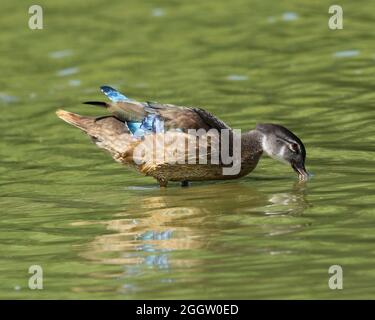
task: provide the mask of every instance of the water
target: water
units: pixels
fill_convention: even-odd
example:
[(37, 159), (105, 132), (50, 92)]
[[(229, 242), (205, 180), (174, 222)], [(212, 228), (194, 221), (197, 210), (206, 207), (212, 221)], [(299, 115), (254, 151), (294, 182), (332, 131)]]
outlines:
[[(328, 30), (328, 3), (324, 1), (258, 1), (234, 0), (229, 4), (225, 1), (110, 1), (38, 1), (45, 10), (43, 30), (32, 31), (27, 28), (28, 2), (4, 0), (1, 5), (0, 34), (1, 51), (0, 126), (0, 208), (0, 298), (112, 298), (116, 299), (187, 298), (373, 298), (375, 275), (374, 149), (375, 84), (374, 3), (344, 3), (344, 30)], [(55, 109), (62, 108), (86, 115), (101, 115), (103, 110), (79, 104), (83, 101), (104, 98), (97, 88), (104, 84), (113, 85), (135, 99), (205, 107), (235, 128), (250, 129), (258, 122), (274, 122), (288, 127), (304, 141), (308, 153), (306, 166), (315, 176), (305, 184), (298, 184), (296, 175), (287, 167), (265, 157), (251, 175), (237, 181), (197, 183), (182, 190), (176, 183), (161, 191), (153, 179), (140, 176), (123, 168), (95, 146), (80, 132), (55, 117)], [(328, 289), (328, 267), (339, 264), (344, 269), (344, 290)], [(44, 273), (44, 290), (29, 290), (30, 265), (41, 265)]]

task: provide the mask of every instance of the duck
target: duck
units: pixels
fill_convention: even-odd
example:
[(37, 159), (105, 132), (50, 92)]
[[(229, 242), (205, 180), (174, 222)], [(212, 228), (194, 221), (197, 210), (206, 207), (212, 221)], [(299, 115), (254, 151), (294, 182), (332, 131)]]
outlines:
[(114, 160), (144, 175), (155, 178), (161, 187), (166, 187), (170, 181), (175, 182), (180, 182), (182, 186), (189, 186), (192, 181), (226, 180), (244, 177), (254, 170), (263, 154), (267, 155), (276, 160), (288, 164), (298, 175), (299, 181), (307, 181), (310, 175), (305, 168), (306, 152), (305, 146), (297, 136), (282, 125), (270, 123), (257, 123), (254, 129), (244, 132), (232, 128), (211, 113), (202, 108), (194, 107), (180, 106), (155, 102), (140, 102), (129, 98), (110, 86), (99, 87), (109, 101), (88, 101), (83, 104), (100, 107), (107, 110), (108, 114), (96, 117), (85, 116), (59, 109), (55, 112), (59, 118), (82, 131), (89, 136), (96, 146), (107, 151)]

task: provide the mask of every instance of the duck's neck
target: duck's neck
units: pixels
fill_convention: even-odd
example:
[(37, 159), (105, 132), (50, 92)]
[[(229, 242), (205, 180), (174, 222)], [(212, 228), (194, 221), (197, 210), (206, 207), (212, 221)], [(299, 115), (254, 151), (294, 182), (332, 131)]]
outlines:
[(262, 155), (263, 151), (262, 144), (263, 134), (256, 130), (251, 130), (241, 135), (241, 148), (242, 158), (254, 157), (254, 156), (259, 158)]
[[(253, 130), (248, 132), (241, 134), (241, 168), (239, 173), (234, 177), (241, 177), (246, 175), (252, 171), (256, 167), (259, 160), (263, 152), (262, 145), (262, 140), (263, 136), (258, 130)], [(235, 152), (235, 150), (232, 151)]]

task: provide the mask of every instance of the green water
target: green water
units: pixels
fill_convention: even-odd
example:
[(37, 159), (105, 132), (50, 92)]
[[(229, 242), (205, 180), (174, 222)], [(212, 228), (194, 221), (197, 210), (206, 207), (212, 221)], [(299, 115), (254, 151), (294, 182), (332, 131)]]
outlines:
[[(373, 1), (340, 1), (344, 9), (344, 30), (328, 29), (328, 8), (332, 3), (325, 1), (220, 1), (216, 0), (168, 1), (37, 1), (44, 9), (44, 30), (28, 29), (28, 1), (2, 0), (0, 26), (0, 157), (0, 298), (33, 299), (39, 298), (78, 299), (277, 298), (375, 298), (375, 276), (374, 146), (375, 140), (375, 43), (374, 39), (375, 5)], [(250, 129), (258, 122), (274, 122), (288, 127), (302, 139), (307, 149), (306, 167), (315, 176), (305, 184), (298, 184), (296, 174), (287, 166), (264, 157), (253, 173), (237, 181), (198, 183), (182, 190), (176, 183), (161, 191), (153, 180), (124, 169), (91, 143), (87, 137), (55, 116), (55, 109), (62, 108), (86, 115), (101, 115), (102, 110), (79, 104), (83, 101), (103, 98), (97, 87), (104, 84), (113, 85), (134, 99), (205, 107), (235, 128)], [(342, 265), (344, 290), (331, 290), (328, 286), (328, 268), (332, 265)], [(44, 290), (29, 290), (30, 265), (41, 265), (44, 273)]]

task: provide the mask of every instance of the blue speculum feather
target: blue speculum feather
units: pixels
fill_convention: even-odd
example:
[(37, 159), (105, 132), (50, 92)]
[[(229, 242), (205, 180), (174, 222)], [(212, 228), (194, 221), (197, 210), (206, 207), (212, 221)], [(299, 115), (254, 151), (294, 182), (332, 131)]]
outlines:
[[(164, 122), (159, 115), (155, 114), (148, 114), (143, 120), (142, 122), (136, 122), (128, 121), (127, 124), (130, 132), (136, 137), (142, 137), (147, 134), (156, 133), (164, 133)], [(130, 99), (113, 88), (108, 86), (101, 86), (101, 90), (111, 101), (115, 102), (128, 101), (133, 101)]]
[(127, 101), (133, 101), (127, 97), (119, 92), (113, 88), (108, 86), (101, 86), (101, 90), (110, 100), (114, 102)]
[(128, 127), (133, 136), (138, 137), (142, 137), (147, 134), (158, 133), (163, 133), (164, 131), (164, 122), (160, 117), (160, 116), (153, 114), (149, 114), (144, 118), (142, 122), (127, 122)]
[(144, 119), (141, 126), (141, 129), (145, 130), (146, 132), (155, 133), (160, 133), (164, 132), (164, 122), (160, 117), (160, 116), (153, 114), (148, 114)]
[(144, 133), (142, 129), (140, 129), (142, 123), (140, 122), (127, 122), (127, 125), (130, 132), (135, 136), (140, 137), (144, 135)]

